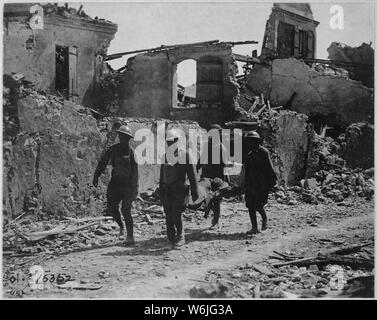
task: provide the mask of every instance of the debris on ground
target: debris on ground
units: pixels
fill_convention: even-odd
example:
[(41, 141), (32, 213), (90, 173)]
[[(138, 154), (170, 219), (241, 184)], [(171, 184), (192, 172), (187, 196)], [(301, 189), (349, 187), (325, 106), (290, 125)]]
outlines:
[[(34, 216), (25, 214), (21, 217), (13, 220), (4, 225), (3, 244), (3, 250), (5, 255), (10, 258), (17, 258), (26, 257), (38, 254), (55, 256), (71, 252), (84, 250), (118, 243), (117, 236), (120, 229), (110, 216), (102, 216), (83, 218), (66, 217), (56, 218), (43, 217), (40, 219)], [(136, 234), (139, 229), (151, 224), (163, 224), (165, 220), (163, 212), (156, 197), (155, 192), (150, 191), (142, 193), (134, 204), (133, 210), (135, 229)]]
[(366, 241), (360, 244), (338, 247), (320, 251), (316, 256), (305, 257), (300, 254), (294, 254), (290, 251), (284, 252), (274, 251), (269, 259), (284, 261), (277, 263), (265, 262), (258, 264), (253, 263), (242, 265), (236, 271), (208, 270), (206, 278), (206, 283), (192, 288), (189, 294), (195, 293), (194, 297), (208, 298), (217, 297), (214, 283), (228, 283), (227, 290), (230, 297), (253, 298), (286, 298), (290, 299), (324, 297), (347, 297), (354, 296), (373, 297), (373, 263), (374, 259), (373, 242)]

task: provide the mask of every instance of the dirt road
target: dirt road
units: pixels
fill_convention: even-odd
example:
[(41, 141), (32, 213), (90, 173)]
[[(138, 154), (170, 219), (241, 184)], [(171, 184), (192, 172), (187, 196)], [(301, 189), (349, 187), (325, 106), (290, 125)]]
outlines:
[[(132, 247), (124, 247), (119, 243), (109, 246), (62, 255), (41, 263), (46, 274), (56, 274), (63, 273), (79, 281), (100, 286), (98, 290), (87, 290), (63, 289), (52, 286), (39, 290), (26, 289), (24, 298), (135, 298), (189, 298), (189, 291), (193, 286), (207, 282), (209, 274), (215, 270), (230, 274), (247, 263), (266, 263), (273, 250), (292, 250), (297, 253), (311, 254), (321, 248), (334, 246), (333, 242), (338, 243), (350, 244), (374, 238), (374, 213), (373, 202), (357, 198), (348, 200), (340, 206), (336, 204), (327, 204), (311, 205), (307, 204), (285, 205), (273, 201), (266, 207), (269, 218), (269, 229), (255, 236), (248, 236), (244, 233), (251, 228), (247, 211), (243, 203), (231, 202), (224, 202), (222, 208), (221, 229), (216, 231), (207, 230), (211, 219), (205, 220), (202, 212), (187, 212), (184, 219), (186, 235), (186, 245), (179, 249), (170, 249), (167, 245), (164, 222), (160, 221), (152, 225), (143, 224), (136, 228), (136, 245)], [(249, 297), (246, 292), (243, 297)]]

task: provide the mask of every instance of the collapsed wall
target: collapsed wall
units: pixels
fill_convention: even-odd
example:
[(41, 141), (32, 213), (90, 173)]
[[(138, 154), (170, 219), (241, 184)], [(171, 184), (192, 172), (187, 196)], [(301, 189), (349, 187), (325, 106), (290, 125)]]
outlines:
[(31, 94), (20, 99), (17, 104), (20, 131), (12, 142), (5, 142), (3, 184), (3, 195), (4, 203), (3, 208), (5, 215), (17, 215), (24, 210), (45, 211), (51, 214), (62, 214), (71, 215), (75, 213), (94, 213), (99, 209), (100, 203), (96, 198), (99, 194), (92, 192), (90, 187), (94, 168), (98, 159), (98, 153), (103, 146), (103, 138), (97, 129), (96, 120), (87, 114), (80, 113), (83, 108), (67, 101), (63, 102), (53, 97), (47, 97), (36, 94)]
[(357, 80), (362, 82), (366, 86), (370, 88), (374, 88), (374, 50), (370, 44), (363, 43), (363, 44), (357, 47), (353, 47), (337, 42), (333, 42), (327, 50), (329, 56), (328, 58), (333, 61), (351, 63), (355, 65), (351, 66), (346, 66), (344, 67), (348, 72), (351, 79)]
[[(107, 168), (101, 177), (98, 189), (91, 187), (93, 175), (99, 159), (105, 148), (117, 142), (115, 130), (123, 123), (129, 124), (133, 132), (140, 128), (151, 128), (156, 125), (153, 119), (107, 118), (98, 122), (89, 114), (87, 109), (81, 106), (53, 96), (43, 96), (33, 92), (19, 99), (16, 105), (19, 125), (18, 134), (4, 137), (3, 194), (3, 214), (8, 217), (18, 215), (24, 211), (62, 215), (76, 215), (99, 214), (103, 212), (106, 201), (106, 187), (110, 178), (111, 166)], [(159, 178), (159, 165), (144, 165), (139, 167), (139, 193), (155, 186)], [(175, 123), (170, 121), (168, 125), (178, 125), (184, 128), (198, 126), (193, 122), (188, 121)]]
[[(232, 45), (228, 43), (209, 43), (203, 43), (173, 46), (172, 48), (142, 53), (128, 59), (125, 70), (122, 74), (123, 78), (118, 85), (119, 109), (115, 114), (126, 117), (137, 117), (160, 118), (179, 120), (190, 119), (198, 122), (204, 126), (214, 122), (220, 123), (231, 117), (236, 107), (235, 100), (238, 94), (238, 85), (236, 81), (237, 67), (232, 52)], [(189, 59), (195, 60), (197, 73), (196, 86), (196, 102), (195, 107), (178, 107), (177, 86), (178, 82), (177, 67), (180, 63)]]
[(341, 148), (341, 154), (349, 166), (353, 168), (361, 168), (366, 169), (374, 167), (374, 126), (365, 122), (359, 123), (354, 123), (347, 127), (345, 133), (339, 137)]
[(278, 179), (278, 184), (283, 186), (294, 185), (304, 177), (306, 168), (306, 161), (308, 149), (308, 138), (309, 130), (307, 122), (308, 119), (306, 115), (286, 110), (279, 112), (271, 109), (263, 114), (261, 121), (260, 129), (261, 135), (264, 139), (263, 144), (270, 152), (272, 163)]
[(272, 105), (281, 106), (289, 105), (290, 109), (311, 116), (321, 115), (328, 116), (328, 125), (341, 126), (345, 127), (355, 122), (363, 122), (361, 121), (373, 122), (373, 90), (366, 87), (360, 82), (348, 79), (342, 76), (323, 74), (310, 67), (303, 62), (294, 58), (276, 59), (272, 61), (271, 65), (255, 65), (253, 69), (246, 79), (247, 83), (246, 86), (256, 94), (260, 95), (261, 93), (270, 100)]

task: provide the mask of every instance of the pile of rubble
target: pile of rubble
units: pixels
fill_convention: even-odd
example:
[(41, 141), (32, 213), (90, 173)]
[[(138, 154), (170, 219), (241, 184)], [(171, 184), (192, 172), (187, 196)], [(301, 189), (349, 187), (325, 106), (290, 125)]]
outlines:
[[(112, 218), (107, 216), (88, 217), (88, 218), (48, 216), (42, 217), (24, 213), (19, 217), (4, 225), (3, 242), (3, 253), (5, 257), (16, 258), (31, 256), (37, 254), (41, 254), (45, 256), (51, 256), (116, 244), (119, 241), (117, 237), (119, 228)], [(139, 235), (143, 233), (144, 226), (160, 223), (164, 223), (165, 219), (156, 195), (154, 192), (146, 192), (141, 194), (135, 202), (132, 209), (134, 218), (135, 234)]]
[(275, 192), (275, 196), (278, 202), (293, 205), (297, 204), (297, 202), (301, 200), (311, 204), (325, 203), (332, 200), (340, 205), (345, 203), (343, 201), (349, 197), (354, 197), (358, 196), (371, 200), (374, 194), (374, 190), (373, 169), (364, 171), (360, 169), (353, 170), (339, 168), (341, 169), (321, 170), (315, 174), (315, 178), (306, 179), (300, 180), (300, 185), (286, 188), (278, 187)]
[(92, 18), (85, 13), (83, 9), (83, 5), (82, 5), (77, 9), (68, 6), (68, 3), (65, 3), (64, 6), (60, 6), (56, 3), (52, 4), (53, 3), (46, 3), (48, 4), (43, 4), (43, 10), (45, 15), (47, 16), (52, 14), (56, 14), (66, 18), (74, 18), (74, 17), (87, 19), (88, 20), (110, 23), (110, 21), (103, 19), (99, 19), (98, 17)]
[(366, 122), (354, 123), (347, 127), (345, 131), (335, 139), (316, 134), (309, 122), (306, 115), (283, 109), (283, 106), (271, 107), (269, 101), (264, 99), (263, 95), (250, 97), (246, 94), (241, 94), (244, 102), (237, 121), (228, 122), (227, 126), (234, 126), (247, 130), (258, 130), (263, 138), (263, 145), (270, 150), (271, 159), (278, 177), (279, 186), (275, 191), (275, 196), (278, 202), (293, 205), (300, 201), (314, 204), (330, 201), (341, 203), (348, 197), (357, 196), (371, 200), (374, 194), (373, 145), (374, 141), (373, 133), (375, 128)]
[(279, 263), (267, 263), (261, 264), (247, 263), (231, 273), (213, 269), (208, 272), (205, 278), (206, 283), (195, 286), (190, 290), (190, 296), (194, 298), (225, 298), (229, 297), (252, 298), (309, 298), (329, 296), (333, 293), (338, 297), (373, 297), (374, 283), (373, 267), (374, 255), (373, 244), (369, 242), (337, 248), (319, 252), (316, 256), (306, 257), (295, 255), (290, 252), (276, 252), (269, 258), (281, 260)]

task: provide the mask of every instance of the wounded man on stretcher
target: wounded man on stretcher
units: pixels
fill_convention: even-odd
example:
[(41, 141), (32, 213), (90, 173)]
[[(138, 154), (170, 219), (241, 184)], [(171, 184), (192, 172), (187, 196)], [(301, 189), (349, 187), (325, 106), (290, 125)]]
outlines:
[(202, 178), (198, 183), (198, 190), (199, 196), (196, 201), (192, 201), (188, 204), (188, 208), (193, 210), (197, 210), (201, 208), (204, 210), (204, 217), (207, 219), (211, 210), (213, 213), (212, 225), (211, 225), (210, 229), (215, 229), (219, 227), (220, 209), (220, 202), (223, 197), (227, 198), (233, 195), (232, 189), (228, 183), (219, 178), (209, 179), (211, 178)]

